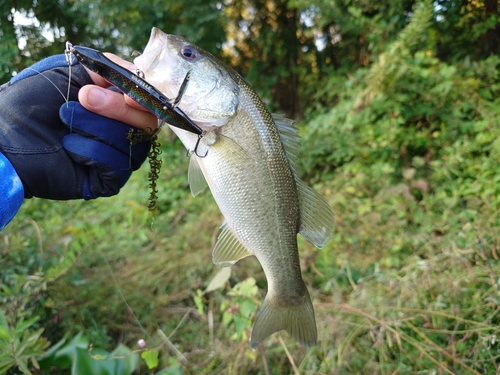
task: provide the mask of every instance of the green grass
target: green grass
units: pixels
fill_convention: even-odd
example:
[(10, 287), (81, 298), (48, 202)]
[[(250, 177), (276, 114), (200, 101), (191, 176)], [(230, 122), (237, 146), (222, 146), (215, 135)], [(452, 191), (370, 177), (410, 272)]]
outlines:
[[(155, 371), (172, 374), (497, 374), (500, 356), (499, 229), (498, 131), (500, 122), (497, 95), (481, 96), (485, 88), (497, 93), (499, 89), (497, 73), (500, 59), (494, 56), (477, 64), (474, 71), (449, 66), (423, 51), (402, 56), (400, 76), (385, 77), (381, 93), (363, 103), (363, 109), (355, 105), (365, 86), (366, 69), (349, 78), (336, 106), (316, 115), (302, 127), (304, 178), (326, 197), (336, 215), (336, 228), (331, 240), (319, 251), (298, 235), (301, 266), (315, 306), (319, 336), (318, 345), (308, 351), (287, 337), (286, 333), (275, 334), (254, 351), (247, 342), (256, 313), (266, 294), (266, 279), (255, 257), (243, 260), (233, 266), (230, 278), (222, 287), (207, 293), (203, 292), (220, 270), (211, 263), (211, 254), (223, 218), (208, 191), (193, 199), (187, 183), (187, 159), (181, 144), (162, 132), (162, 169), (158, 183), (158, 212), (152, 218), (147, 210), (149, 192), (146, 166), (137, 171), (118, 196), (89, 202), (52, 202), (34, 199), (26, 201), (14, 221), (1, 234), (0, 301), (11, 328), (24, 319), (39, 316), (32, 329), (44, 328), (43, 336), (52, 342), (83, 332), (92, 345), (111, 352), (120, 342), (139, 352), (138, 339), (145, 339), (149, 350), (159, 350), (159, 364)], [(151, 373), (143, 360), (137, 373)]]
[[(167, 147), (163, 138), (163, 170), (160, 175), (158, 211), (153, 220), (147, 210), (147, 166), (137, 172), (118, 196), (89, 202), (52, 202), (35, 199), (26, 202), (13, 223), (2, 233), (3, 243), (0, 248), (4, 262), (18, 273), (50, 275), (45, 289), (34, 291), (36, 302), (30, 303), (28, 314), (42, 316), (38, 324), (45, 329), (44, 336), (54, 343), (66, 334), (73, 336), (82, 330), (94, 346), (111, 350), (121, 342), (136, 350), (139, 338), (146, 339), (147, 347), (160, 350), (160, 368), (179, 366), (184, 374), (267, 374), (415, 374), (419, 373), (460, 374), (495, 373), (500, 351), (498, 267), (498, 213), (481, 200), (470, 201), (467, 210), (455, 202), (442, 202), (429, 192), (417, 200), (409, 188), (411, 180), (394, 186), (382, 178), (375, 188), (367, 177), (341, 170), (332, 178), (316, 186), (327, 198), (337, 215), (337, 226), (334, 236), (324, 249), (318, 250), (299, 236), (303, 274), (315, 304), (319, 336), (319, 344), (308, 351), (282, 333), (271, 337), (257, 350), (251, 350), (248, 340), (256, 309), (265, 296), (266, 284), (263, 272), (255, 258), (245, 259), (234, 266), (229, 281), (222, 289), (200, 295), (218, 270), (211, 262), (211, 253), (222, 218), (210, 194), (205, 193), (195, 199), (191, 197), (186, 180), (187, 161), (180, 146)], [(251, 278), (257, 280), (258, 292), (243, 292), (234, 286)], [(143, 362), (141, 373), (148, 373)]]

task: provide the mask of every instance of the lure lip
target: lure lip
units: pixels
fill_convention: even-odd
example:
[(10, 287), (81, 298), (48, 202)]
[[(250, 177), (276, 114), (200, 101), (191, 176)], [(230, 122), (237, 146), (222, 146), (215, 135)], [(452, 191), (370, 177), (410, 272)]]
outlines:
[[(114, 86), (154, 114), (160, 119), (174, 126), (198, 135), (199, 137), (203, 137), (205, 132), (196, 124), (177, 106), (178, 98), (171, 100), (163, 94), (156, 88), (139, 75), (123, 67), (109, 59), (100, 51), (87, 47), (78, 45), (74, 46), (67, 42), (67, 52), (75, 57), (78, 62), (93, 72), (101, 76)], [(147, 100), (155, 109), (154, 111), (146, 106), (145, 99), (141, 99), (133, 90), (138, 90), (147, 95)], [(182, 126), (178, 124), (172, 123), (172, 112), (174, 112)], [(130, 87), (125, 84), (128, 83)]]

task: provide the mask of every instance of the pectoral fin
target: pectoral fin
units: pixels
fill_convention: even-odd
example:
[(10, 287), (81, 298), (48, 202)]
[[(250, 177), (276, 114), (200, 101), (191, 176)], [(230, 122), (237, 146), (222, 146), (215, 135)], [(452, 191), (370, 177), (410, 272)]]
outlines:
[(229, 267), (235, 264), (239, 260), (248, 256), (252, 255), (245, 247), (227, 225), (224, 221), (221, 227), (222, 230), (217, 240), (217, 242), (213, 251), (213, 263), (221, 267)]
[(211, 147), (221, 154), (221, 158), (227, 160), (236, 158), (241, 163), (253, 163), (253, 161), (249, 155), (236, 141), (229, 137), (219, 133), (219, 137), (216, 143)]
[(331, 208), (322, 196), (299, 179), (296, 178), (297, 188), (298, 186), (301, 221), (300, 233), (305, 238), (312, 243), (318, 248), (322, 248), (328, 240), (333, 232), (335, 221), (333, 210)]
[[(206, 141), (203, 145), (203, 149), (201, 153), (206, 155), (201, 157), (195, 153), (191, 154), (188, 172), (188, 181), (190, 185), (190, 189), (193, 196), (195, 197), (205, 189), (208, 185), (201, 168), (200, 163), (206, 156), (210, 157), (214, 154), (218, 154), (220, 160), (229, 160), (238, 159), (241, 164), (254, 162), (243, 148), (239, 144), (229, 137), (219, 134), (215, 142), (206, 144)], [(176, 134), (180, 131), (175, 128)]]

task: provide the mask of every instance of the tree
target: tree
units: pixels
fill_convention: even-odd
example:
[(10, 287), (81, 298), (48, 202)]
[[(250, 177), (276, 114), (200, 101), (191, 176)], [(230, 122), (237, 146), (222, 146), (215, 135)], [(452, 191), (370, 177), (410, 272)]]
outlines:
[[(188, 4), (180, 0), (167, 2), (155, 0), (116, 2), (85, 0), (76, 2), (71, 0), (48, 0), (35, 2), (29, 1), (4, 2), (0, 7), (0, 35), (2, 42), (0, 50), (0, 80), (4, 82), (11, 78), (12, 74), (47, 56), (64, 52), (64, 42), (69, 41), (75, 45), (79, 44), (119, 54), (130, 60), (134, 50), (142, 51), (148, 39), (152, 27), (156, 26), (167, 32), (186, 36), (193, 42), (214, 53), (221, 47), (224, 40), (223, 15), (216, 1), (193, 0)], [(14, 17), (17, 13), (33, 23), (29, 25), (14, 25)], [(45, 32), (51, 34), (54, 40), (50, 41), (42, 34)], [(18, 47), (20, 40), (27, 43), (22, 49)]]

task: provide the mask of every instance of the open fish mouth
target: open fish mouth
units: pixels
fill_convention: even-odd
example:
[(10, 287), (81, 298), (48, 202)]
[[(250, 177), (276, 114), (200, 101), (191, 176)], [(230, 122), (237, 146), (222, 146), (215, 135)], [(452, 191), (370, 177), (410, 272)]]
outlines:
[(164, 33), (159, 29), (153, 26), (151, 33), (150, 38), (142, 54), (134, 59), (135, 64), (142, 72), (146, 74), (157, 66), (160, 61), (161, 56), (163, 51), (167, 48), (168, 41)]

